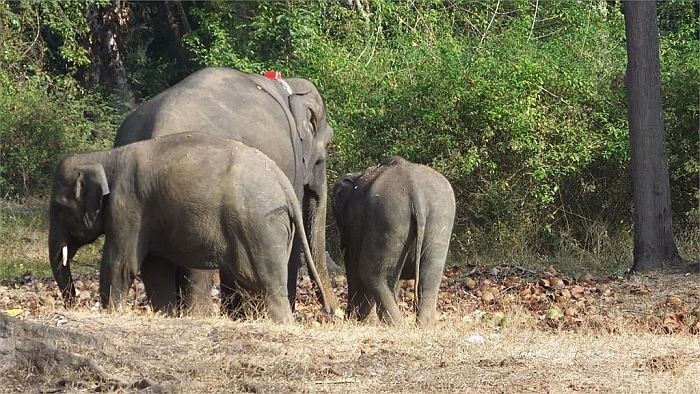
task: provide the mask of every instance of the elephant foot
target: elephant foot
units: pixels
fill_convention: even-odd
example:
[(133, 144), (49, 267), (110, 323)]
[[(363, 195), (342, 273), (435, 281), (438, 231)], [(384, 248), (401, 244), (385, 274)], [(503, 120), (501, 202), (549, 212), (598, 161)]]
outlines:
[(392, 314), (388, 313), (389, 312), (379, 313), (379, 321), (380, 321), (385, 324), (398, 327), (406, 327), (406, 322), (403, 316), (392, 316)]
[(430, 328), (436, 325), (437, 319), (419, 319), (417, 323), (417, 326), (420, 328)]
[(187, 306), (183, 309), (183, 313), (188, 316), (201, 317), (211, 317), (219, 315), (220, 313), (217, 308), (213, 303), (208, 303), (210, 304), (204, 305), (198, 304), (200, 305)]
[(364, 323), (365, 323), (373, 325), (377, 325), (381, 322), (377, 314), (374, 311), (360, 320)]
[(291, 308), (288, 302), (287, 297), (268, 297), (267, 301), (268, 307), (268, 312), (270, 317), (273, 322), (278, 323), (289, 323), (294, 321)]
[(428, 312), (424, 311), (419, 311), (417, 318), (417, 323), (418, 327), (423, 328), (429, 328), (435, 325), (438, 317), (435, 309)]
[(357, 297), (362, 297), (362, 301), (354, 300), (354, 302), (349, 303), (346, 309), (345, 317), (349, 320), (354, 319), (366, 324), (375, 325), (380, 323), (376, 310), (376, 306), (375, 303), (362, 296), (354, 296)]

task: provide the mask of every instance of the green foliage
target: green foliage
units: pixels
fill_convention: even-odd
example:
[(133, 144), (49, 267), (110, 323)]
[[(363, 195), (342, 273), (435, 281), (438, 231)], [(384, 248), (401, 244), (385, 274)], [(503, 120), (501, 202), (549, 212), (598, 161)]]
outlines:
[(41, 67), (40, 63), (43, 55), (42, 45), (39, 41), (40, 20), (37, 11), (27, 2), (12, 2), (0, 1), (0, 69), (13, 73), (21, 72), (26, 68), (36, 69)]
[(235, 4), (228, 2), (214, 1), (192, 10), (192, 16), (200, 27), (185, 37), (185, 42), (201, 64), (208, 66), (224, 66), (233, 67), (248, 72), (262, 72), (265, 65), (274, 67), (275, 59), (283, 59), (287, 56), (288, 44), (291, 34), (289, 30), (290, 18), (283, 11), (294, 6), (283, 2), (268, 2)]
[[(40, 2), (22, 1), (0, 1), (0, 31), (4, 41), (1, 45), (3, 49), (0, 53), (0, 64), (4, 63), (10, 67), (29, 66), (41, 68), (47, 65), (55, 71), (74, 71), (79, 67), (90, 64), (87, 47), (90, 30), (84, 14), (92, 6), (109, 4), (109, 0), (90, 1), (80, 0), (49, 0)], [(45, 51), (47, 45), (55, 50)]]
[[(255, 73), (270, 69), (314, 81), (324, 96), (335, 133), (329, 165), (330, 182), (340, 173), (361, 170), (397, 153), (413, 161), (430, 165), (448, 177), (457, 193), (458, 215), (453, 245), (458, 252), (482, 255), (499, 248), (508, 253), (536, 253), (560, 258), (563, 251), (575, 257), (574, 261), (590, 261), (621, 246), (615, 239), (629, 240), (632, 214), (624, 77), (626, 64), (623, 21), (619, 3), (596, 0), (583, 2), (482, 1), (478, 2), (363, 0), (358, 10), (344, 1), (188, 2), (123, 2), (116, 31), (135, 97), (147, 99), (201, 66), (228, 66)], [(89, 47), (95, 28), (85, 21), (86, 10), (94, 9), (87, 1), (0, 2), (0, 135), (2, 139), (0, 169), (2, 193), (25, 194), (46, 185), (49, 165), (61, 151), (108, 146), (116, 123), (111, 105), (75, 79), (92, 66)], [(676, 223), (688, 231), (697, 227), (698, 211), (698, 137), (699, 9), (698, 2), (672, 1), (658, 3), (664, 108)], [(115, 7), (106, 0), (97, 6)]]
[(43, 1), (38, 3), (38, 17), (42, 21), (42, 25), (46, 27), (50, 33), (44, 37), (56, 41), (57, 50), (57, 57), (53, 61), (58, 63), (65, 68), (73, 68), (83, 66), (89, 64), (90, 60), (87, 52), (86, 46), (80, 44), (88, 39), (89, 28), (86, 19), (82, 16), (89, 3), (85, 1), (53, 1)]
[(41, 84), (45, 83), (47, 79), (41, 80), (33, 79), (26, 83), (16, 84), (11, 82), (8, 76), (5, 74), (0, 77), (2, 81), (0, 96), (0, 111), (3, 115), (0, 119), (0, 140), (2, 144), (2, 161), (0, 165), (0, 186), (3, 192), (10, 195), (25, 194), (36, 189), (39, 185), (47, 183), (51, 165), (64, 149), (61, 139), (62, 128), (55, 110), (47, 110), (47, 96), (41, 93)]
[[(621, 204), (610, 199), (621, 195), (604, 190), (611, 178), (625, 184), (625, 165), (628, 160), (626, 118), (623, 80), (625, 57), (623, 19), (618, 9), (608, 8), (605, 2), (579, 4), (551, 2), (539, 4), (537, 10), (528, 2), (507, 2), (505, 10), (495, 3), (467, 3), (371, 1), (369, 21), (349, 16), (346, 8), (336, 4), (318, 5), (314, 12), (321, 27), (313, 30), (314, 20), (295, 14), (298, 41), (290, 40), (295, 56), (292, 68), (323, 86), (336, 131), (331, 166), (334, 174), (363, 169), (389, 155), (400, 154), (413, 161), (429, 164), (446, 175), (455, 187), (459, 204), (457, 230), (466, 250), (494, 238), (521, 232), (529, 235), (528, 246), (543, 252), (561, 233), (571, 233), (576, 220), (617, 220), (628, 211), (630, 197), (626, 196)], [(583, 206), (575, 194), (585, 192), (603, 206)], [(601, 166), (613, 172), (603, 177), (591, 175)]]
[(699, 134), (700, 116), (699, 102), (700, 94), (700, 10), (697, 2), (670, 1), (660, 3), (658, 12), (661, 38), (660, 44), (665, 128), (667, 132), (667, 143), (672, 192), (672, 206), (676, 214), (673, 220), (682, 227), (696, 227), (700, 219), (700, 195), (698, 191), (700, 176), (700, 163), (698, 155), (700, 148)]
[(86, 27), (82, 13), (88, 2), (0, 2), (0, 30), (4, 39), (0, 41), (0, 194), (2, 198), (13, 197), (25, 197), (48, 190), (55, 163), (60, 155), (67, 151), (110, 147), (114, 131), (114, 111), (100, 96), (86, 93), (71, 76), (54, 76), (43, 70), (45, 58), (49, 51), (49, 47), (40, 34), (45, 24), (52, 33), (61, 35), (60, 52), (64, 62), (74, 68), (86, 63), (87, 58), (83, 49), (78, 49), (73, 39), (86, 33)]
[(67, 151), (101, 148), (111, 145), (113, 137), (110, 108), (93, 96), (83, 96), (73, 80), (51, 78), (45, 74), (36, 74), (20, 80), (14, 79), (4, 72), (0, 72), (0, 153), (2, 158), (0, 162), (0, 189), (4, 197), (25, 197), (33, 193), (47, 191), (50, 187), (53, 168), (60, 155)]

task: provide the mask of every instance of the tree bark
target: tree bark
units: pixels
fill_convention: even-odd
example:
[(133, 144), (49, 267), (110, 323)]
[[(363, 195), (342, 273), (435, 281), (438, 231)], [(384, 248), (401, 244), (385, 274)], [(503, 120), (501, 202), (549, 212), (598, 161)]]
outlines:
[(162, 4), (166, 11), (168, 25), (172, 33), (173, 41), (175, 47), (174, 49), (178, 62), (188, 68), (195, 66), (191, 60), (194, 56), (183, 44), (182, 41), (183, 36), (191, 31), (191, 27), (188, 20), (182, 1), (176, 0), (174, 1), (167, 1)]
[(658, 30), (657, 25), (656, 1), (625, 1), (624, 6), (628, 65), (627, 65), (626, 82), (630, 136), (632, 184), (634, 204), (634, 229), (633, 272), (647, 271), (657, 268), (665, 261), (674, 261), (680, 258), (674, 238), (670, 205), (670, 185), (662, 109)]
[(86, 73), (86, 83), (101, 86), (104, 92), (115, 95), (130, 108), (135, 108), (136, 104), (134, 92), (128, 80), (123, 53), (124, 51), (118, 37), (121, 29), (122, 31), (129, 18), (129, 11), (126, 5), (116, 1), (105, 8), (94, 4), (86, 11), (86, 17), (92, 31), (92, 46), (91, 51), (92, 63), (91, 70)]

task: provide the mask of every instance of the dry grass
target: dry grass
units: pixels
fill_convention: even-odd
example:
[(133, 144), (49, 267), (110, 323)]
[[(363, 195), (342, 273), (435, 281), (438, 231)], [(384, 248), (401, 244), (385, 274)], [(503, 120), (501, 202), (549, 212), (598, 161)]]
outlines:
[[(236, 322), (223, 318), (191, 319), (129, 313), (118, 315), (83, 312), (67, 312), (60, 315), (46, 315), (30, 319), (54, 327), (60, 320), (62, 328), (94, 336), (101, 345), (97, 347), (58, 341), (57, 347), (92, 358), (109, 373), (126, 382), (157, 382), (149, 389), (153, 392), (211, 393), (228, 392), (301, 392), (352, 393), (380, 392), (559, 393), (574, 392), (695, 393), (700, 391), (700, 345), (694, 335), (660, 336), (633, 330), (610, 334), (595, 332), (545, 332), (532, 325), (528, 316), (515, 314), (509, 327), (498, 330), (466, 317), (446, 317), (436, 329), (422, 330), (359, 325), (355, 323), (273, 325), (266, 321)], [(48, 370), (39, 375), (30, 370), (16, 371), (3, 379), (0, 392), (83, 392), (97, 390), (104, 392), (130, 392), (132, 387), (115, 387), (83, 371), (62, 371), (56, 367), (57, 375)]]
[[(64, 309), (54, 281), (47, 278), (45, 220), (35, 214), (15, 215), (15, 222), (5, 222), (0, 229), (0, 264), (27, 264), (28, 275), (21, 274), (0, 284), (0, 310), (18, 314), (20, 319), (0, 320), (0, 393), (114, 392), (182, 393), (273, 392), (375, 393), (380, 392), (544, 393), (700, 393), (700, 342), (697, 337), (700, 324), (691, 312), (700, 306), (700, 285), (696, 263), (644, 275), (583, 281), (557, 273), (536, 271), (510, 266), (484, 266), (447, 270), (440, 299), (440, 322), (433, 330), (403, 329), (321, 318), (307, 276), (300, 283), (295, 324), (275, 325), (266, 320), (236, 321), (221, 317), (199, 318), (169, 318), (152, 313), (144, 303), (143, 287), (136, 282), (127, 312), (109, 315), (93, 308), (97, 299), (94, 264), (100, 251), (87, 249), (75, 264), (84, 296), (76, 309)], [(411, 321), (410, 289), (402, 288), (400, 305)], [(575, 312), (560, 319), (547, 319), (546, 311), (553, 308)], [(345, 299), (345, 286), (341, 276), (334, 281), (339, 298)], [(493, 313), (504, 313), (509, 324), (494, 324)], [(486, 300), (477, 294), (497, 289), (494, 299)], [(553, 286), (554, 278), (563, 278), (563, 286)], [(32, 269), (32, 264), (43, 264), (46, 271)], [(465, 285), (467, 277), (474, 279), (472, 288)], [(525, 300), (523, 289), (533, 290)], [(8, 329), (7, 321), (17, 326)]]

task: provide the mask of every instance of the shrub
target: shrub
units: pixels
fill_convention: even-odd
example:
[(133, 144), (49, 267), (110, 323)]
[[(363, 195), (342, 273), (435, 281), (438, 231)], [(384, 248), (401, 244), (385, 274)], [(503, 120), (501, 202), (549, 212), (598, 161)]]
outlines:
[(39, 73), (23, 78), (13, 78), (5, 72), (0, 72), (0, 190), (3, 198), (25, 197), (32, 194), (45, 192), (50, 189), (54, 166), (60, 155), (69, 151), (104, 148), (111, 146), (114, 133), (114, 111), (95, 96), (83, 95), (74, 80), (58, 78), (50, 78), (47, 74)]

